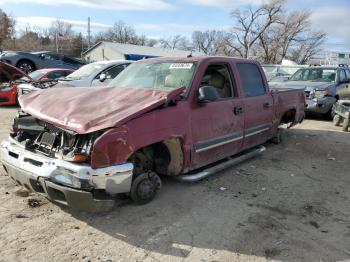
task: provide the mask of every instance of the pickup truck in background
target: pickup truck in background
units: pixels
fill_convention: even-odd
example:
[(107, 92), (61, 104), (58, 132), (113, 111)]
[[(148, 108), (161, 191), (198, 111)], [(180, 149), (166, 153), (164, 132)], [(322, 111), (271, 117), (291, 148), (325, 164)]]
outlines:
[(349, 93), (350, 73), (348, 66), (344, 65), (334, 66), (328, 65), (330, 66), (311, 66), (307, 68), (301, 68), (291, 76), (289, 80), (280, 85), (288, 89), (294, 88), (297, 89), (304, 89), (306, 97), (306, 106), (305, 113), (314, 113), (322, 115), (325, 119), (330, 119), (334, 117), (333, 106), (339, 99), (345, 99)]
[(152, 200), (161, 186), (160, 175), (172, 176), (184, 181), (189, 181), (199, 173), (208, 174), (205, 170), (223, 162), (232, 156), (260, 145), (272, 139), (279, 143), (281, 136), (280, 125), (286, 123), (291, 126), (301, 122), (304, 117), (305, 95), (303, 90), (287, 89), (276, 89), (270, 90), (260, 64), (254, 61), (224, 57), (189, 57), (185, 58), (158, 58), (139, 61), (130, 65), (113, 80), (107, 88), (68, 88), (40, 90), (19, 98), (23, 110), (15, 120), (9, 139), (1, 143), (0, 150), (0, 158), (6, 173), (18, 183), (31, 190), (43, 194), (51, 200), (77, 209), (89, 211), (106, 211), (114, 206), (114, 196), (127, 193), (137, 204), (143, 204)]

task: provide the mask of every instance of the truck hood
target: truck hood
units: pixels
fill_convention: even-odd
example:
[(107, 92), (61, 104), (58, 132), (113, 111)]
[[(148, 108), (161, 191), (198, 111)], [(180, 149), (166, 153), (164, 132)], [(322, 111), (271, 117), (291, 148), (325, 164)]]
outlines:
[(334, 84), (333, 83), (325, 82), (321, 82), (303, 81), (287, 81), (280, 84), (280, 87), (296, 89), (303, 89), (307, 91), (310, 91), (316, 89), (316, 88), (321, 90), (325, 89), (330, 86)]
[(107, 88), (103, 87), (99, 88), (51, 88), (44, 90), (40, 90), (20, 97), (19, 102), (23, 111), (39, 119), (62, 128), (74, 131), (80, 134), (88, 133), (112, 127), (117, 127), (136, 117), (160, 106), (170, 100), (177, 98), (183, 92), (184, 87), (169, 91), (163, 91), (151, 89), (123, 88)]

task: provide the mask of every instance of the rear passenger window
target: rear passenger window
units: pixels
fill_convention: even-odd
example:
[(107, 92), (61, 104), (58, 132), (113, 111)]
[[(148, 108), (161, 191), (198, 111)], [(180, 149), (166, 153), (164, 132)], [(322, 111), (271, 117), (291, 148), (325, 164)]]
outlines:
[(255, 64), (242, 63), (238, 63), (237, 66), (241, 81), (241, 83), (244, 93), (246, 97), (259, 96), (264, 95), (265, 93), (264, 81), (263, 80), (260, 72), (258, 68)]

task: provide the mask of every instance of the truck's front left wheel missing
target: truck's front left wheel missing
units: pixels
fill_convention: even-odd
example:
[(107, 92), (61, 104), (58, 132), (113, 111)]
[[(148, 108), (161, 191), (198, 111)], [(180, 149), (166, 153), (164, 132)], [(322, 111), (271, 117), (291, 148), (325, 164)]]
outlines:
[(160, 178), (156, 173), (152, 172), (147, 172), (149, 173), (143, 173), (137, 176), (134, 180), (132, 184), (130, 192), (130, 196), (133, 201), (138, 204), (145, 204), (151, 201), (155, 196), (157, 192), (161, 187), (161, 182)]

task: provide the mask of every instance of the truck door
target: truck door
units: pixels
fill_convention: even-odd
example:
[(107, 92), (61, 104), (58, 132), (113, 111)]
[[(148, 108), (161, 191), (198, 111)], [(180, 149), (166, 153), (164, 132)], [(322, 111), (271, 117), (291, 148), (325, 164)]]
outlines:
[(244, 128), (244, 135), (243, 150), (263, 143), (267, 140), (269, 131), (272, 126), (273, 108), (273, 100), (266, 83), (263, 78), (261, 71), (257, 64), (240, 62), (236, 64), (244, 98), (243, 97)]
[(349, 99), (350, 95), (349, 87), (350, 79), (350, 71), (347, 69), (341, 69), (338, 71), (339, 73), (337, 81), (338, 85), (336, 87), (336, 92), (338, 95), (340, 100), (341, 99)]
[(242, 101), (237, 95), (236, 88), (232, 76), (231, 65), (219, 63), (217, 64), (211, 64), (207, 67), (203, 76), (199, 87), (208, 86), (214, 87), (218, 95), (218, 99), (210, 102), (200, 103), (195, 99), (194, 106), (191, 111), (191, 120), (192, 142), (193, 146), (192, 151), (192, 169), (211, 163), (228, 156), (235, 154), (241, 150), (243, 138), (244, 117), (241, 111), (243, 106)]

